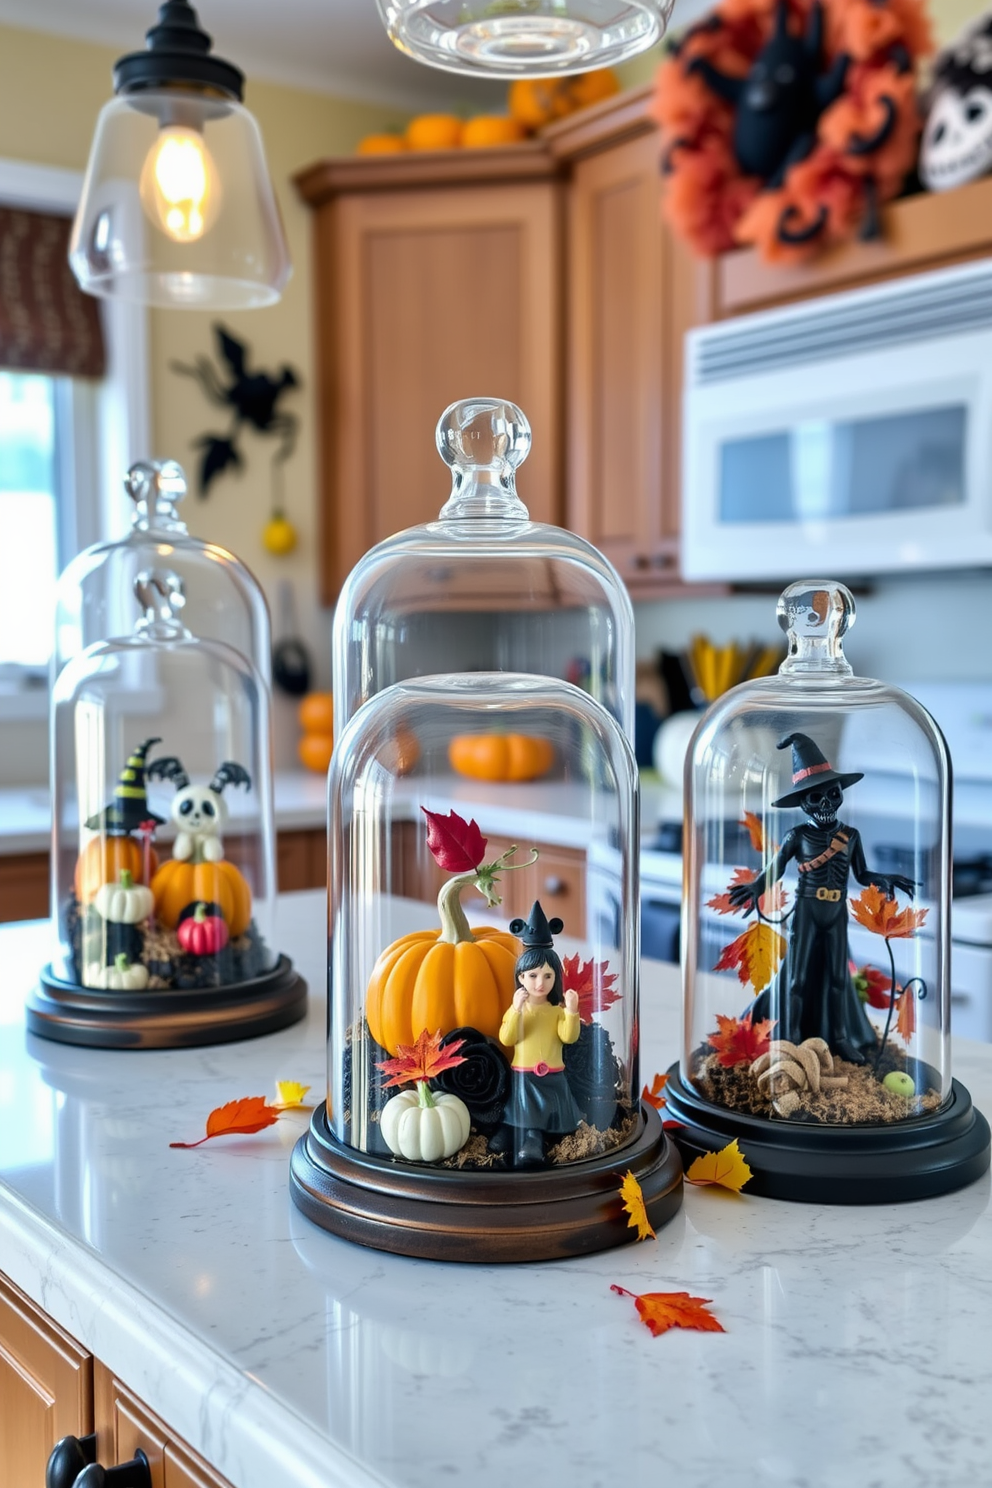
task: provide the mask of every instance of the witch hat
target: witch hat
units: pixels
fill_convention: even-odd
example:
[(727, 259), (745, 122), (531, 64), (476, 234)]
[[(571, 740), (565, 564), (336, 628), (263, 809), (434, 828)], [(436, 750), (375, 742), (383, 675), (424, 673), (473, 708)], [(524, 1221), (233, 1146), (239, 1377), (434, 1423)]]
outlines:
[(792, 745), (792, 778), (793, 790), (772, 803), (776, 807), (790, 807), (800, 805), (803, 797), (810, 789), (836, 782), (844, 789), (863, 779), (863, 771), (843, 774), (834, 770), (814, 741), (804, 734), (796, 732), (780, 741), (777, 747), (783, 749)]
[(560, 934), (564, 927), (563, 921), (555, 916), (549, 923), (539, 901), (535, 901), (530, 912), (529, 920), (515, 918), (510, 922), (509, 929), (512, 934), (519, 936), (526, 948), (536, 948), (549, 949), (553, 948), (553, 936)]
[(165, 820), (151, 811), (148, 806), (145, 780), (147, 754), (152, 745), (162, 741), (158, 738), (149, 738), (129, 755), (125, 766), (120, 773), (111, 803), (86, 821), (87, 829), (101, 831), (110, 836), (127, 836), (143, 823), (149, 821), (157, 825)]

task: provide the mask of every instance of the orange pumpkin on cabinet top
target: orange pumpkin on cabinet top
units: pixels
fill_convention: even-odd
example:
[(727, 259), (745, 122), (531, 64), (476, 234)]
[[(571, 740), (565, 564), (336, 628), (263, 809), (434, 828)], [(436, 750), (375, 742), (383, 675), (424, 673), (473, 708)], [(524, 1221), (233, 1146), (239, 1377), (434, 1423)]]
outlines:
[(315, 692), (308, 693), (301, 701), (298, 708), (298, 720), (303, 731), (298, 747), (299, 758), (306, 768), (325, 775), (329, 766), (333, 745), (333, 701), (331, 692)]
[(408, 125), (404, 137), (409, 150), (440, 150), (460, 147), (462, 139), (462, 122), (457, 116), (442, 114), (426, 114), (415, 117)]
[(376, 155), (397, 153), (406, 151), (408, 147), (405, 139), (402, 135), (393, 133), (377, 133), (365, 137), (358, 143), (357, 150), (358, 155)]
[(535, 131), (546, 125), (614, 95), (620, 90), (619, 78), (609, 68), (595, 70), (573, 76), (537, 78), (522, 77), (514, 80), (509, 89), (508, 102), (510, 114), (530, 131)]
[(460, 144), (465, 148), (495, 147), (518, 143), (526, 139), (527, 135), (526, 129), (520, 121), (510, 116), (502, 115), (480, 115), (467, 120), (463, 126)]
[(176, 929), (183, 910), (192, 903), (199, 901), (218, 904), (231, 936), (234, 940), (246, 931), (251, 919), (252, 895), (248, 884), (238, 869), (228, 860), (197, 863), (172, 859), (162, 865), (155, 874), (151, 884), (157, 916), (168, 929)]
[(534, 736), (519, 734), (456, 735), (449, 744), (449, 762), (458, 773), (473, 779), (495, 782), (523, 782), (536, 779), (546, 774), (554, 762), (554, 747), (548, 740)]

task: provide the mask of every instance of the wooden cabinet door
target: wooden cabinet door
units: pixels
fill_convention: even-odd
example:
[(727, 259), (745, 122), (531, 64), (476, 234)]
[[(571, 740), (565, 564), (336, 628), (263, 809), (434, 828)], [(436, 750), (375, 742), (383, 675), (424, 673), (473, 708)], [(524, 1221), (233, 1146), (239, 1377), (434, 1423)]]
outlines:
[(228, 1482), (170, 1431), (168, 1427), (120, 1382), (111, 1371), (97, 1360), (94, 1377), (97, 1442), (97, 1460), (107, 1467), (132, 1460), (139, 1447), (148, 1458), (153, 1488), (230, 1488)]
[(84, 1436), (93, 1431), (93, 1360), (83, 1349), (5, 1277), (0, 1276), (0, 1480), (14, 1488), (39, 1488), (44, 1483), (47, 1460), (56, 1442), (65, 1435)]
[(440, 414), (454, 400), (484, 394), (512, 399), (523, 408), (534, 430), (533, 450), (519, 477), (519, 491), (535, 520), (556, 521), (559, 515), (560, 237), (558, 184), (544, 182), (376, 191), (337, 196), (318, 209), (316, 241), (321, 370), (320, 409), (323, 441), (322, 570), (324, 602), (332, 603), (345, 576), (369, 546), (399, 530), (435, 518), (449, 492), (448, 472), (436, 452), (433, 431)]
[(45, 917), (49, 914), (50, 892), (49, 854), (44, 852), (0, 856), (0, 922), (15, 921)]

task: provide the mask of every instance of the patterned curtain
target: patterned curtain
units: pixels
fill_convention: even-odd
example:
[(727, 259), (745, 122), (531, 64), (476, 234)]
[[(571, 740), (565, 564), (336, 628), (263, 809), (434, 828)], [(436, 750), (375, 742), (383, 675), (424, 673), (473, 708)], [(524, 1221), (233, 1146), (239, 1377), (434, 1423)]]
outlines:
[(0, 207), (0, 369), (94, 378), (104, 376), (105, 352), (97, 301), (81, 291), (69, 267), (67, 254), (72, 221), (64, 217)]

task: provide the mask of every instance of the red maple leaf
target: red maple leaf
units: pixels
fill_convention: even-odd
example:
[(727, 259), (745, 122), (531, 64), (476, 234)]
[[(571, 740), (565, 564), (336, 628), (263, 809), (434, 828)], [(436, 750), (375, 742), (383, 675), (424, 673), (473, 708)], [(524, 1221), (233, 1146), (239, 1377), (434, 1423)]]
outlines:
[(872, 1008), (885, 1010), (889, 1007), (892, 981), (878, 969), (869, 965), (857, 968), (852, 961), (850, 967), (855, 989)]
[(442, 1036), (440, 1030), (431, 1035), (426, 1029), (421, 1031), (414, 1046), (397, 1045), (398, 1052), (397, 1057), (378, 1062), (377, 1069), (393, 1077), (384, 1083), (383, 1088), (417, 1082), (427, 1082), (446, 1069), (454, 1067), (466, 1060), (456, 1052), (465, 1041), (460, 1039), (448, 1044), (444, 1049), (440, 1048)]
[(706, 1310), (710, 1299), (693, 1298), (688, 1292), (635, 1294), (613, 1283), (610, 1290), (618, 1294), (633, 1297), (638, 1315), (651, 1332), (656, 1337), (674, 1327), (702, 1331), (725, 1331), (716, 1318)]
[(719, 1065), (730, 1068), (742, 1063), (751, 1063), (768, 1050), (771, 1033), (775, 1025), (775, 1020), (762, 1020), (753, 1025), (750, 1012), (741, 1019), (716, 1014), (719, 1032), (709, 1036), (708, 1042), (717, 1052)]
[(439, 867), (446, 871), (456, 873), (471, 872), (482, 864), (488, 839), (484, 838), (475, 820), (467, 822), (452, 810), (446, 817), (422, 807), (428, 822), (427, 845)]
[(613, 988), (619, 976), (608, 971), (609, 961), (596, 963), (591, 959), (581, 965), (578, 953), (570, 957), (565, 957), (562, 962), (564, 991), (575, 990), (578, 994), (578, 1010), (581, 1023), (590, 1024), (596, 1013), (604, 1012), (621, 998), (621, 994)]

